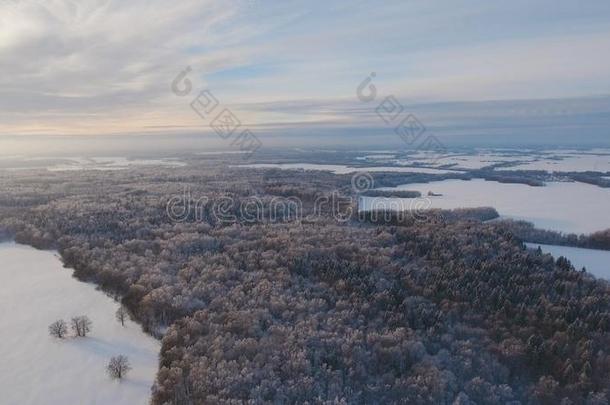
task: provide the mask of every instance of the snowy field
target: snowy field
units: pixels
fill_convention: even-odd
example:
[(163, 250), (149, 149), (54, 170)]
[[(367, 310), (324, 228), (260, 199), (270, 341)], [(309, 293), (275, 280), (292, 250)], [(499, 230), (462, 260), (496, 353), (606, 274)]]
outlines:
[(51, 171), (71, 171), (94, 170), (106, 171), (113, 170), (125, 170), (132, 167), (147, 166), (181, 167), (187, 164), (175, 159), (163, 158), (165, 159), (132, 159), (124, 157), (89, 157), (91, 158), (79, 157), (43, 158), (30, 158), (19, 156), (10, 156), (8, 157), (0, 158), (0, 169), (13, 170), (44, 169)]
[(501, 163), (514, 162), (521, 162), (535, 159), (535, 156), (520, 156), (481, 152), (478, 154), (468, 154), (450, 153), (440, 157), (436, 156), (431, 156), (424, 154), (420, 154), (407, 159), (398, 159), (393, 162), (400, 165), (409, 164), (416, 164), (427, 165), (431, 164), (436, 167), (440, 166), (451, 165), (456, 169), (469, 169), (467, 170), (479, 169)]
[(283, 164), (255, 164), (241, 165), (238, 167), (265, 168), (294, 169), (329, 171), (338, 174), (346, 174), (358, 172), (392, 172), (413, 173), (436, 174), (456, 173), (456, 170), (447, 170), (430, 168), (408, 167), (352, 167), (344, 165), (321, 164), (299, 163), (287, 163)]
[(552, 157), (542, 158), (538, 160), (502, 169), (505, 170), (543, 170), (549, 172), (583, 172), (587, 171), (610, 172), (610, 155), (606, 154), (586, 154), (574, 153), (572, 154), (559, 154)]
[(536, 249), (539, 245), (544, 253), (549, 253), (556, 258), (563, 256), (570, 260), (576, 269), (579, 270), (583, 267), (590, 273), (597, 277), (610, 280), (610, 251), (587, 249), (571, 247), (528, 243), (527, 246)]
[(481, 150), (477, 152), (462, 153), (448, 152), (439, 157), (436, 153), (421, 151), (411, 154), (407, 158), (397, 159), (388, 159), (388, 155), (369, 155), (362, 158), (367, 161), (379, 163), (392, 163), (400, 165), (422, 165), (430, 167), (438, 167), (452, 164), (452, 168), (468, 170), (479, 169), (500, 163), (514, 163), (514, 166), (501, 167), (501, 170), (540, 170), (550, 172), (584, 172), (589, 171), (610, 172), (610, 149), (593, 149), (583, 151), (565, 150), (523, 151), (519, 152), (496, 150)]
[(50, 171), (69, 171), (92, 170), (124, 170), (136, 166), (151, 166), (180, 167), (185, 166), (185, 163), (172, 159), (130, 159), (123, 157), (94, 157), (92, 158), (68, 158), (66, 163), (55, 165), (46, 168)]
[[(384, 188), (384, 190), (412, 190), (421, 192), (423, 201), (416, 203), (403, 199), (395, 199), (398, 206), (408, 210), (410, 205), (417, 207), (447, 209), (488, 206), (496, 208), (502, 217), (530, 221), (540, 228), (572, 233), (589, 233), (610, 228), (610, 217), (606, 208), (610, 205), (610, 190), (587, 184), (574, 182), (550, 182), (544, 187), (533, 187), (521, 184), (508, 184), (477, 179), (472, 181), (448, 180), (437, 182), (408, 184), (392, 188)], [(363, 204), (371, 205), (373, 197), (363, 198)], [(427, 197), (428, 191), (443, 195)]]
[[(0, 378), (1, 404), (54, 405), (90, 404), (95, 405), (130, 405), (147, 404), (157, 368), (157, 359), (160, 346), (158, 342), (142, 332), (137, 324), (129, 321), (124, 328), (115, 319), (117, 303), (90, 284), (80, 282), (71, 277), (72, 271), (62, 267), (62, 263), (53, 252), (36, 250), (32, 248), (12, 243), (0, 243), (0, 275), (3, 281), (0, 285), (0, 305), (3, 311), (0, 352)], [(72, 316), (86, 315), (93, 321), (91, 335), (81, 339), (70, 337), (59, 339), (49, 336), (48, 325), (58, 319), (65, 319), (68, 323)], [(123, 353), (128, 357), (133, 369), (123, 381), (114, 381), (107, 376), (105, 369), (110, 357)]]

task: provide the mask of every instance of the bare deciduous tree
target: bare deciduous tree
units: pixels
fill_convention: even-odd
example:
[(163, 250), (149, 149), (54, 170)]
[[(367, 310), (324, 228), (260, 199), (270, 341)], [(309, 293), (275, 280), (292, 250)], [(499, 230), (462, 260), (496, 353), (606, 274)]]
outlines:
[(122, 379), (128, 372), (131, 368), (129, 361), (127, 357), (123, 355), (119, 355), (111, 358), (107, 367), (107, 371), (111, 378), (116, 379)]
[(49, 331), (50, 335), (58, 338), (62, 338), (67, 334), (68, 330), (66, 322), (63, 320), (58, 320), (49, 325)]
[(76, 337), (85, 337), (90, 332), (92, 323), (90, 319), (87, 316), (83, 315), (81, 316), (73, 317), (71, 320), (71, 327)]
[(122, 306), (118, 308), (115, 314), (116, 318), (121, 324), (123, 326), (125, 326), (125, 322), (128, 314), (126, 309)]

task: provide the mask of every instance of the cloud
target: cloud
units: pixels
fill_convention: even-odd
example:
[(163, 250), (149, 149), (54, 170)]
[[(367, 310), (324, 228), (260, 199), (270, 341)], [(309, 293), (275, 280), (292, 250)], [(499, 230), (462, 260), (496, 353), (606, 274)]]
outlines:
[[(370, 0), (328, 2), (295, 0), (272, 2), (253, 0), (183, 0), (172, 3), (160, 0), (84, 0), (77, 2), (65, 0), (1, 1), (0, 7), (0, 134), (91, 134), (184, 131), (202, 127), (201, 121), (188, 106), (189, 100), (172, 95), (169, 84), (186, 65), (194, 68), (190, 77), (196, 90), (209, 87), (224, 105), (230, 106), (244, 123), (263, 130), (318, 131), (322, 128), (378, 128), (374, 110), (357, 102), (354, 89), (370, 71), (378, 73), (375, 82), (381, 97), (392, 94), (406, 104), (414, 106), (449, 101), (582, 98), (610, 93), (610, 7), (606, 1), (590, 1), (585, 9), (571, 2), (490, 2), (479, 0), (461, 0), (444, 5), (436, 2), (392, 0), (382, 3)], [(461, 124), (451, 118), (470, 114), (456, 104), (446, 104), (454, 108), (426, 116), (438, 128)], [(479, 129), (490, 124), (494, 114), (481, 118)]]

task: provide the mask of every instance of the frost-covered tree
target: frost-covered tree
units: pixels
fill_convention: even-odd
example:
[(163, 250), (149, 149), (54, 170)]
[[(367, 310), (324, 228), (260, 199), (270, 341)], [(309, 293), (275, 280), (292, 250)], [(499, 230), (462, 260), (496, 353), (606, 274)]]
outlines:
[(62, 338), (67, 334), (68, 330), (66, 322), (63, 320), (58, 320), (49, 325), (49, 332), (51, 336), (59, 338)]
[(91, 330), (92, 323), (90, 319), (84, 315), (79, 316), (71, 318), (71, 327), (76, 337), (85, 337)]
[(119, 355), (111, 358), (107, 367), (107, 372), (111, 378), (116, 379), (121, 379), (125, 377), (127, 373), (131, 370), (131, 366), (127, 357), (123, 355)]
[(122, 326), (125, 326), (125, 322), (128, 314), (126, 309), (122, 306), (118, 308), (115, 314), (116, 319), (120, 322)]

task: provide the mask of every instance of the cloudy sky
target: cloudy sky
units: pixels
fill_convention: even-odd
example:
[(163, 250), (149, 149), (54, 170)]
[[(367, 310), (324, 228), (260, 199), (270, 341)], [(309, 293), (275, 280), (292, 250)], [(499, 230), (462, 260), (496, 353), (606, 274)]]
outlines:
[[(610, 1), (573, 1), (541, 0), (491, 1), (485, 0), (425, 1), (364, 1), (183, 0), (172, 2), (156, 0), (0, 0), (0, 136), (208, 133), (206, 124), (188, 105), (201, 89), (209, 89), (223, 106), (229, 107), (243, 124), (262, 134), (308, 134), (337, 137), (350, 131), (385, 131), (384, 124), (374, 112), (377, 105), (391, 94), (405, 107), (405, 111), (416, 112), (427, 127), (449, 136), (529, 136), (541, 134), (585, 135), (597, 140), (610, 139)], [(190, 67), (191, 94), (179, 97), (171, 91), (171, 83), (184, 68)], [(356, 98), (356, 87), (373, 72), (377, 98), (369, 103)]]

